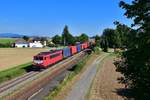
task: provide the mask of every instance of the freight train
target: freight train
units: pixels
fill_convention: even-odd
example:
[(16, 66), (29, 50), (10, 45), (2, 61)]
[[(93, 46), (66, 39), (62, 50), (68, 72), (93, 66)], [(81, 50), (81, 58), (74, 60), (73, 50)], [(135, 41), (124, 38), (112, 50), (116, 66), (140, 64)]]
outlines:
[(69, 46), (63, 49), (59, 50), (55, 50), (47, 52), (42, 52), (38, 54), (33, 57), (33, 66), (35, 66), (37, 68), (43, 68), (41, 69), (45, 68), (44, 69), (49, 67), (49, 66), (58, 62), (65, 58), (67, 58), (74, 55), (75, 54), (81, 52), (83, 50), (89, 48), (92, 44), (93, 46), (93, 44), (89, 42), (87, 42), (73, 46)]

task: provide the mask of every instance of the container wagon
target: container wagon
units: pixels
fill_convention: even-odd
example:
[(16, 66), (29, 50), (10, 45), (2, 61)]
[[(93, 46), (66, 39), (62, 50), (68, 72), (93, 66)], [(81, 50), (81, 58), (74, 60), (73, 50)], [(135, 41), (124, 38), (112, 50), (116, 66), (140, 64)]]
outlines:
[(79, 45), (76, 45), (77, 51), (78, 52), (82, 51), (81, 50), (81, 44), (77, 44)]
[(85, 49), (84, 48), (84, 44), (81, 44), (81, 50)]
[(75, 46), (69, 46), (69, 47), (71, 51), (71, 55), (75, 55), (73, 54), (77, 53), (77, 47)]
[(70, 56), (71, 56), (71, 49), (68, 47), (67, 47), (63, 49), (63, 57), (66, 58)]
[(82, 50), (87, 48), (87, 43), (84, 43), (82, 44), (81, 45)]

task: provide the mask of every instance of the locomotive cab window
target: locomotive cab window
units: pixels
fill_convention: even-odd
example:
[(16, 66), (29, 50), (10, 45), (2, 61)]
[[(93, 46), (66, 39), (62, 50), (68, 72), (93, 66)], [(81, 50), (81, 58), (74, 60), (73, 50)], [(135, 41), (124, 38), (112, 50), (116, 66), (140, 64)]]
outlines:
[(43, 60), (43, 57), (35, 57), (34, 60)]

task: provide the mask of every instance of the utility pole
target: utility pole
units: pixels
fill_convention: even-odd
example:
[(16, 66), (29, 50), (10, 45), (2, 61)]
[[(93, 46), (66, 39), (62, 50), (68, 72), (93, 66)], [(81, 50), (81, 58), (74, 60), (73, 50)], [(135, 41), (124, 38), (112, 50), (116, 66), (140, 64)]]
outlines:
[(64, 35), (64, 47), (66, 43), (65, 37)]

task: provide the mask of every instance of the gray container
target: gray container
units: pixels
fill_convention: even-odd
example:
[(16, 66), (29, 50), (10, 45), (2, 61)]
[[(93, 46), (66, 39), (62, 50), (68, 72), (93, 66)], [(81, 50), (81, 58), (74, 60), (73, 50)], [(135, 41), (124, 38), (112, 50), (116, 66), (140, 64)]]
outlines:
[(70, 56), (71, 56), (71, 52), (70, 48), (66, 47), (68, 48), (64, 48), (63, 51), (63, 57), (66, 58)]
[(77, 50), (77, 52), (80, 52), (81, 50), (81, 45), (79, 43), (77, 46), (76, 44)]

